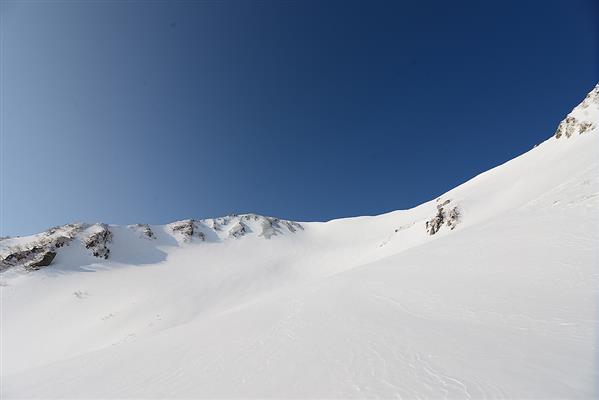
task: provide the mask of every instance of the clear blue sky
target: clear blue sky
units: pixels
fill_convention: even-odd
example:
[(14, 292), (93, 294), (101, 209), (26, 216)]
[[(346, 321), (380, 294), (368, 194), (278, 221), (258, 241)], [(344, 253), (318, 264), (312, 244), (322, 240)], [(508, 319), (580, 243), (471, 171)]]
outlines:
[(119, 223), (165, 223), (173, 220), (252, 212), (299, 220), (323, 220), (409, 208), (434, 197), (476, 175), (522, 153), (550, 136), (561, 119), (599, 81), (599, 12), (596, 0), (518, 1), (275, 2), (232, 2), (2, 1), (0, 8), (1, 235), (20, 235), (75, 221)]

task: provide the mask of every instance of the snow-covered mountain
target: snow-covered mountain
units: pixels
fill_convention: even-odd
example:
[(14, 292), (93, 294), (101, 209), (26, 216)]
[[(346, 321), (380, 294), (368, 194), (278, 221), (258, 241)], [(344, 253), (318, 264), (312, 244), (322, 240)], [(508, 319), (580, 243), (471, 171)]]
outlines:
[(560, 124), (553, 137), (519, 157), (493, 169), (418, 207), (377, 216), (340, 219), (327, 222), (296, 222), (249, 214), (202, 220), (184, 220), (165, 225), (70, 224), (28, 237), (6, 238), (0, 242), (2, 321), (2, 397), (89, 398), (267, 397), (502, 398), (597, 398), (599, 394), (598, 344), (599, 233), (599, 84)]

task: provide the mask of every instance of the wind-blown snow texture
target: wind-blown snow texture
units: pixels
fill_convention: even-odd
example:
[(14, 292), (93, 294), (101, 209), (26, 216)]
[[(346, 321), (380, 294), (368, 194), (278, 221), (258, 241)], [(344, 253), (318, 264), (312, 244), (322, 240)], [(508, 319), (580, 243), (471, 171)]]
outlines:
[[(2, 240), (2, 397), (112, 398), (239, 397), (596, 398), (598, 394), (597, 348), (599, 268), (599, 87), (569, 115), (554, 137), (519, 157), (478, 176), (434, 200), (412, 209), (371, 217), (348, 218), (321, 223), (298, 223), (253, 215), (232, 216), (200, 221), (181, 221), (163, 226), (108, 226), (100, 224), (74, 224), (29, 237)], [(33, 255), (22, 254), (36, 247), (57, 253), (48, 267), (27, 268)]]

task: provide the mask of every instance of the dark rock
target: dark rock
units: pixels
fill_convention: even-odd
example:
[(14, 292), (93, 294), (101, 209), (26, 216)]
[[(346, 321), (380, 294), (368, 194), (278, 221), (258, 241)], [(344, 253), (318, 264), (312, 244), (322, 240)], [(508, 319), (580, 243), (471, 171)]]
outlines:
[(186, 221), (181, 221), (171, 224), (171, 228), (173, 232), (179, 233), (183, 235), (185, 241), (191, 241), (192, 237), (196, 237), (203, 241), (205, 240), (205, 234), (198, 230), (194, 220), (184, 220)]
[(156, 237), (154, 233), (148, 224), (137, 224), (133, 225), (130, 225), (129, 228), (135, 230), (143, 236), (149, 239), (156, 239)]
[(46, 247), (39, 246), (35, 246), (28, 249), (16, 249), (5, 257), (4, 259), (0, 260), (0, 271), (3, 271), (11, 267), (22, 267), (28, 270), (37, 270), (43, 267), (50, 265), (56, 255), (56, 252)]
[(28, 264), (28, 265), (24, 267), (29, 270), (37, 270), (43, 267), (48, 266), (49, 266), (54, 259), (57, 253), (53, 251), (48, 251), (43, 253), (42, 252), (41, 259), (32, 262)]
[(439, 208), (436, 216), (434, 217), (430, 220), (426, 222), (426, 226), (427, 232), (431, 235), (433, 235), (438, 232), (442, 225), (443, 225), (444, 219), (444, 215), (443, 208)]
[(108, 247), (108, 243), (112, 242), (112, 233), (109, 229), (107, 225), (103, 224), (99, 224), (100, 230), (97, 232), (91, 235), (84, 241), (84, 245), (87, 249), (92, 251), (92, 253), (95, 257), (107, 259), (109, 258), (110, 250)]
[(55, 248), (60, 248), (64, 246), (69, 244), (72, 240), (73, 238), (65, 236), (60, 236), (52, 240), (52, 243)]
[(229, 231), (229, 237), (234, 238), (238, 238), (245, 235), (247, 232), (247, 226), (240, 221), (234, 225), (233, 226)]

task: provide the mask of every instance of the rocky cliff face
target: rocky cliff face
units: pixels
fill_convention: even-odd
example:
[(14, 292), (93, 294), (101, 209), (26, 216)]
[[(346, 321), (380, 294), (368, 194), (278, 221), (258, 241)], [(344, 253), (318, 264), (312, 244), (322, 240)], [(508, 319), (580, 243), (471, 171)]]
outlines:
[(572, 110), (563, 121), (561, 121), (554, 136), (557, 140), (563, 137), (568, 138), (576, 135), (588, 133), (596, 130), (599, 123), (599, 83), (585, 98), (579, 105)]

